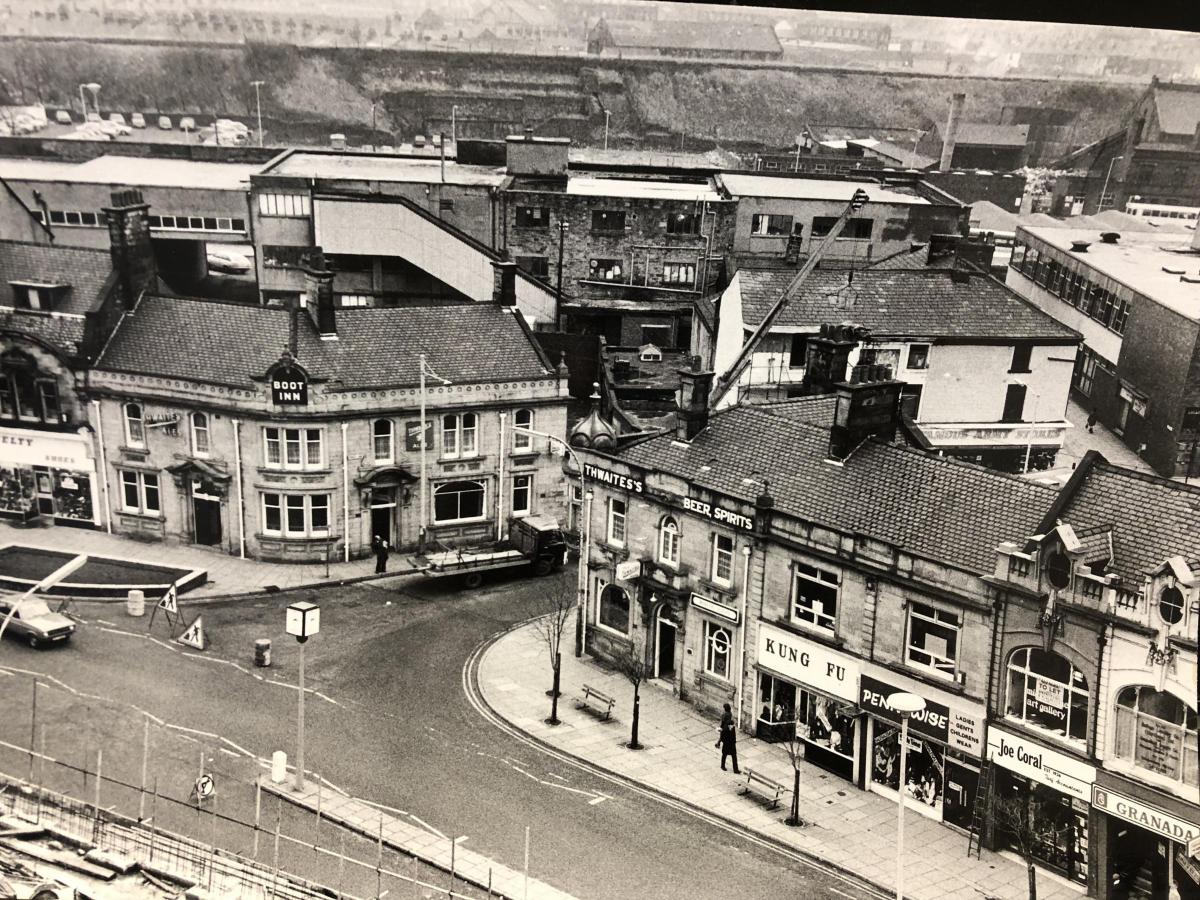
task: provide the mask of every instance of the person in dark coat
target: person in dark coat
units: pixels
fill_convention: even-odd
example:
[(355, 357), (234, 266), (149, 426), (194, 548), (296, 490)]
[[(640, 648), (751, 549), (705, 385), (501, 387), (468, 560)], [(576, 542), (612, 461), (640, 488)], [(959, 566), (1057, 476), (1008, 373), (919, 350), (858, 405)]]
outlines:
[(373, 539), (371, 544), (372, 550), (376, 558), (376, 566), (375, 571), (377, 574), (386, 572), (389, 549), (387, 541), (376, 535)]
[(1093, 409), (1089, 414), (1086, 421), (1086, 430), (1090, 433), (1094, 433), (1094, 428), (1097, 421), (1097, 415), (1095, 410)]
[(740, 774), (737, 757), (736, 740), (736, 731), (730, 705), (726, 702), (720, 724), (720, 735), (716, 745), (722, 748), (721, 763), (721, 769), (726, 771), (726, 758), (732, 758), (734, 774)]

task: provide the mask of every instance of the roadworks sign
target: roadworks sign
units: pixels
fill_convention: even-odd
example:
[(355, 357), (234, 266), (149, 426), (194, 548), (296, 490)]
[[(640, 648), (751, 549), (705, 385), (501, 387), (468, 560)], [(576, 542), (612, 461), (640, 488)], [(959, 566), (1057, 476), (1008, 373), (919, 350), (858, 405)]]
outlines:
[(179, 614), (177, 590), (175, 584), (172, 584), (160, 600), (158, 607), (165, 612)]
[(207, 643), (201, 616), (198, 616), (185, 630), (180, 636), (174, 639), (179, 643), (201, 650), (205, 650)]

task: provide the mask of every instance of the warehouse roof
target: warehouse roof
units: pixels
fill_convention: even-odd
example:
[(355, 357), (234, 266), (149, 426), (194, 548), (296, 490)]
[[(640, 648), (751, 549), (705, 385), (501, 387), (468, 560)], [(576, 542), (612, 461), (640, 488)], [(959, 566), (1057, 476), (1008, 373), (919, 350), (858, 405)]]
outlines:
[(771, 198), (835, 201), (849, 203), (855, 191), (861, 189), (867, 193), (872, 203), (915, 204), (929, 205), (929, 201), (910, 188), (892, 185), (885, 186), (877, 182), (802, 178), (794, 177), (721, 173), (715, 177), (730, 196), (766, 197)]

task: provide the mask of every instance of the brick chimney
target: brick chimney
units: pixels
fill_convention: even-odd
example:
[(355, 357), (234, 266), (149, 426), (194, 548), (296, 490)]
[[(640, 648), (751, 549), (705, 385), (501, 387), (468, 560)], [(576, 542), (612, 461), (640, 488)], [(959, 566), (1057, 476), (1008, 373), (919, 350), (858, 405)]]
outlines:
[(337, 332), (333, 293), (333, 283), (334, 273), (328, 267), (322, 248), (318, 246), (308, 249), (302, 257), (301, 266), (304, 276), (306, 307), (310, 318), (322, 339), (337, 340)]
[(875, 436), (890, 440), (894, 437), (899, 418), (899, 399), (904, 382), (893, 379), (891, 367), (884, 365), (862, 365), (853, 367), (849, 380), (834, 385), (837, 398), (834, 423), (830, 430), (830, 460), (845, 461), (857, 446), (868, 437)]
[(966, 93), (956, 93), (952, 96), (943, 138), (943, 144), (938, 171), (945, 172), (951, 170), (953, 156), (962, 112), (966, 97)]
[(126, 189), (112, 192), (110, 207), (104, 208), (108, 225), (111, 257), (126, 303), (131, 306), (144, 291), (157, 287), (157, 267), (149, 230), (148, 214), (149, 204), (145, 203), (140, 190)]
[(860, 326), (845, 323), (837, 325), (822, 324), (818, 334), (808, 338), (805, 371), (803, 383), (805, 394), (827, 393), (833, 390), (835, 385), (845, 380), (850, 353), (867, 334), (866, 330)]
[(510, 261), (496, 261), (492, 263), (494, 270), (494, 279), (493, 300), (503, 307), (516, 307), (517, 303), (515, 286), (517, 265)]
[(709, 414), (709, 401), (715, 372), (703, 370), (700, 357), (693, 356), (689, 367), (679, 369), (680, 387), (677, 397), (676, 436), (679, 440), (692, 441), (707, 425)]

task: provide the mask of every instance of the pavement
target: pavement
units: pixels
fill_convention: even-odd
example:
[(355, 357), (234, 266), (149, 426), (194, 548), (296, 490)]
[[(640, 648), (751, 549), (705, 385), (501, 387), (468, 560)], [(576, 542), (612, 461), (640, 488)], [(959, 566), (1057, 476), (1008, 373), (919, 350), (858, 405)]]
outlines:
[(322, 818), (341, 825), (368, 838), (381, 840), (385, 846), (411, 854), (428, 863), (508, 898), (527, 900), (571, 900), (571, 896), (525, 874), (508, 868), (463, 846), (452, 846), (456, 841), (399, 819), (375, 805), (327, 789), (322, 792), (317, 782), (307, 780), (304, 792), (297, 791), (291, 783), (275, 784), (269, 777), (263, 777), (260, 782), (264, 791), (314, 813), (319, 809)]
[(1092, 432), (1087, 431), (1086, 424), (1089, 413), (1087, 409), (1072, 398), (1068, 403), (1066, 417), (1074, 427), (1066, 431), (1063, 447), (1058, 456), (1059, 467), (1068, 466), (1074, 468), (1089, 449), (1099, 450), (1110, 463), (1148, 473), (1154, 474), (1153, 468), (1101, 423), (1097, 422)]
[[(563, 653), (559, 725), (548, 725), (546, 646), (528, 624), (508, 632), (489, 647), (478, 666), (478, 688), (493, 713), (537, 742), (654, 792), (716, 817), (769, 841), (821, 861), (892, 893), (895, 888), (897, 808), (893, 801), (863, 790), (806, 762), (801, 762), (801, 828), (786, 826), (787, 796), (775, 811), (741, 793), (745, 780), (719, 768), (719, 752), (713, 746), (718, 730), (716, 719), (704, 715), (653, 680), (641, 689), (639, 739), (645, 750), (628, 750), (632, 686), (623, 676), (589, 658)], [(997, 900), (1026, 900), (1029, 888), (1024, 864), (1014, 857), (983, 851), (980, 859), (966, 856), (967, 834), (923, 816), (910, 807), (905, 820), (904, 888), (907, 896), (920, 900), (979, 897)], [(763, 742), (739, 733), (739, 763), (788, 786), (794, 781), (785, 746)], [(1085, 891), (1039, 869), (1038, 878), (1040, 900), (1075, 900)], [(617, 699), (609, 722), (578, 706), (584, 682)]]

